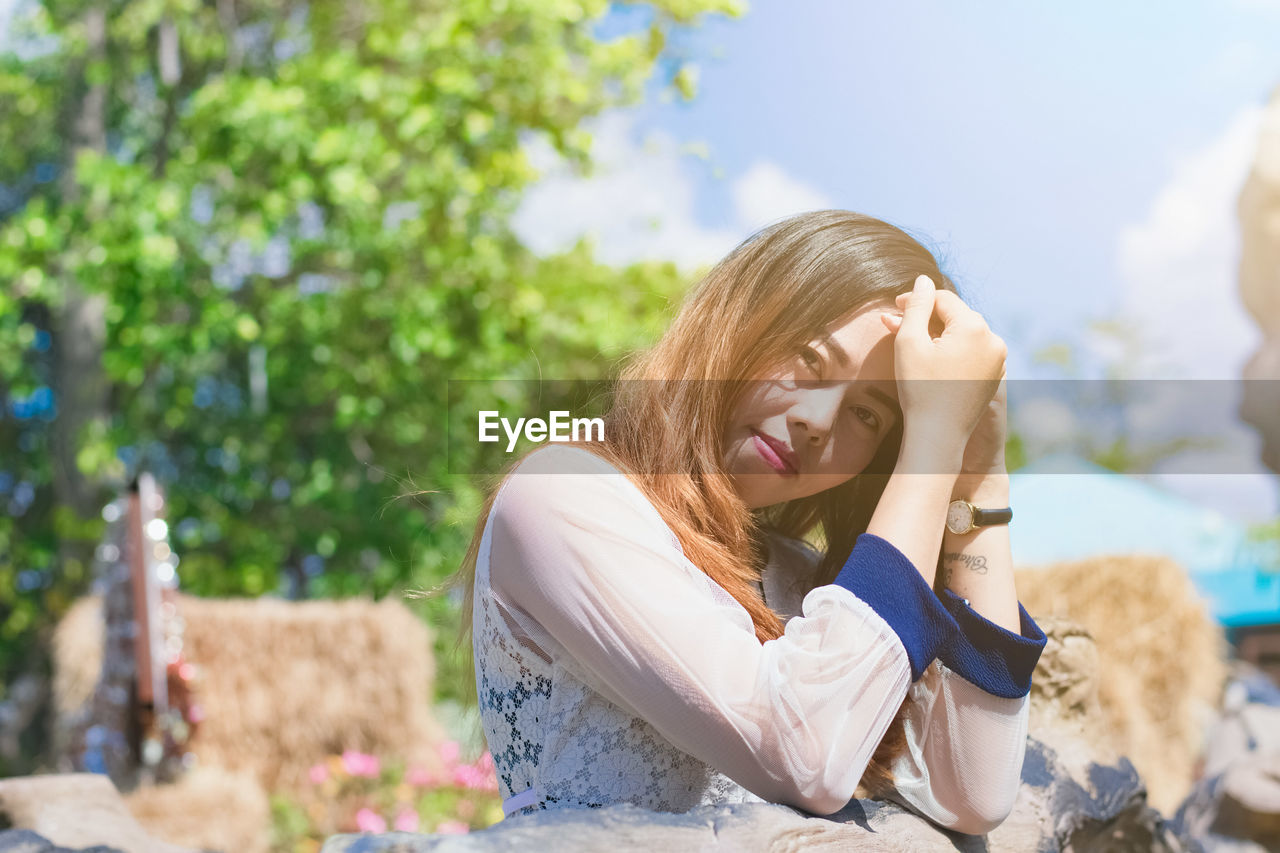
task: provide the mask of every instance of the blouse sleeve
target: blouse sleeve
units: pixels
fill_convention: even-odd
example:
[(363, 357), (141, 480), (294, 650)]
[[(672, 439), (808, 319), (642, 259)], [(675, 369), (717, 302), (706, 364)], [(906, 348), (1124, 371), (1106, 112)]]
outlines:
[(908, 748), (893, 768), (896, 789), (908, 803), (938, 824), (962, 833), (982, 835), (999, 826), (1012, 810), (1020, 786), (1026, 743), (1032, 674), (1048, 639), (1019, 602), (1020, 631), (1016, 633), (985, 618), (949, 588), (940, 593), (943, 603), (956, 619), (959, 629), (922, 680), (910, 688), (907, 724)]
[[(941, 601), (957, 621), (958, 630), (909, 691), (905, 722), (907, 749), (891, 767), (899, 800), (931, 821), (954, 831), (978, 835), (986, 834), (1004, 821), (1012, 810), (1020, 786), (1028, 726), (1031, 675), (1048, 639), (1020, 603), (1020, 633), (1014, 633), (983, 617), (950, 589), (941, 591)], [(786, 551), (797, 564), (809, 569), (818, 555)], [(784, 599), (790, 612), (795, 612), (793, 599)]]
[(1015, 699), (992, 695), (956, 673), (939, 660), (931, 666), (922, 679), (911, 687), (905, 722), (908, 748), (892, 765), (895, 789), (905, 803), (935, 823), (955, 831), (977, 835), (986, 834), (1002, 823), (1012, 810), (1019, 788), (1026, 744), (1030, 694)]
[[(818, 587), (804, 597), (801, 614), (787, 623), (783, 637), (760, 644), (748, 613), (683, 555), (673, 534), (637, 487), (609, 464), (580, 449), (546, 448), (528, 456), (502, 486), (491, 511), (490, 590), (511, 611), (533, 622), (549, 653), (582, 673), (603, 696), (649, 722), (664, 738), (766, 799), (825, 815), (840, 810), (853, 795), (868, 762), (911, 686), (950, 635), (942, 628), (950, 617), (917, 572), (911, 571), (918, 585), (869, 546), (845, 569), (862, 584), (881, 586), (872, 604), (840, 584)], [(571, 458), (574, 473), (562, 473)]]

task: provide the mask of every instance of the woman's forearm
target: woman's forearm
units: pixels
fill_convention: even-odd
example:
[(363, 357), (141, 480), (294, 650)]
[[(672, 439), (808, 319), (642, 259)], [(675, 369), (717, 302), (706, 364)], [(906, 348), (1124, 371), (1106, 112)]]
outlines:
[(866, 531), (884, 539), (893, 545), (909, 559), (931, 587), (934, 583), (946, 512), (960, 467), (963, 447), (955, 448), (941, 442), (910, 443), (905, 441), (894, 472), (888, 481)]
[[(1021, 631), (1008, 524), (980, 528), (968, 534), (956, 535), (943, 526), (941, 567), (944, 585), (958, 595), (969, 600), (970, 606), (988, 620), (1017, 634)], [(955, 479), (951, 499), (964, 499), (982, 508), (996, 508), (1009, 506), (1010, 490), (1008, 473), (999, 472), (983, 475), (962, 474)]]

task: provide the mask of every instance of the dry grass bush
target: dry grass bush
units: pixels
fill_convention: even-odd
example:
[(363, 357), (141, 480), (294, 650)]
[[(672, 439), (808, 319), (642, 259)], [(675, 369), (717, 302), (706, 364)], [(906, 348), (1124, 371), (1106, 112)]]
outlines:
[(1097, 642), (1097, 697), (1111, 743), (1133, 763), (1148, 786), (1150, 804), (1170, 815), (1190, 790), (1208, 724), (1218, 707), (1228, 674), (1226, 637), (1184, 569), (1171, 559), (1155, 556), (1133, 555), (1096, 558), (1017, 570), (1015, 580), (1021, 602), (1034, 618), (1067, 619), (1083, 627)]
[(56, 626), (53, 638), (53, 694), (54, 706), (59, 717), (65, 717), (88, 702), (92, 695), (100, 673), (103, 651), (104, 628), (101, 597), (90, 596), (76, 600)]
[[(191, 745), (200, 766), (250, 772), (267, 791), (304, 789), (309, 766), (329, 755), (350, 749), (434, 767), (439, 763), (437, 746), (444, 736), (430, 712), (434, 671), (430, 631), (401, 603), (392, 599), (291, 602), (275, 599), (206, 599), (180, 595), (179, 610), (186, 622), (184, 656), (199, 669), (195, 687), (204, 718)], [(55, 635), (55, 699), (60, 715), (72, 711), (90, 697), (101, 666), (102, 609), (96, 597), (78, 601), (60, 624)]]
[(227, 853), (268, 853), (271, 836), (271, 817), (268, 796), (250, 773), (235, 773), (214, 767), (202, 767), (188, 773), (173, 784), (140, 787), (123, 798), (127, 809), (149, 834), (171, 843), (197, 849), (223, 851)]

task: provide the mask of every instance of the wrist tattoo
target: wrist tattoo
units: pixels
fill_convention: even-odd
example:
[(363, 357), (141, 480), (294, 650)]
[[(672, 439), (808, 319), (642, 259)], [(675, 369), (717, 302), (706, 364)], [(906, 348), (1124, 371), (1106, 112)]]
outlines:
[[(986, 574), (988, 570), (987, 558), (983, 555), (967, 554), (956, 552), (951, 552), (944, 555), (944, 559), (949, 562), (957, 562), (979, 574)], [(949, 579), (951, 573), (947, 570), (947, 578)]]

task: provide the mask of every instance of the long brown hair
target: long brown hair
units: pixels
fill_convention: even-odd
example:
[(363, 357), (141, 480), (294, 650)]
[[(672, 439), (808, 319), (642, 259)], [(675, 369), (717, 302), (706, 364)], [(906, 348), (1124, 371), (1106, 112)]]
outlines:
[[(678, 537), (686, 556), (738, 601), (751, 616), (761, 643), (783, 635), (783, 619), (766, 605), (757, 584), (766, 557), (762, 534), (768, 527), (798, 539), (821, 532), (823, 555), (811, 577), (794, 579), (801, 593), (833, 581), (869, 522), (899, 453), (901, 426), (887, 435), (868, 468), (842, 485), (806, 498), (752, 511), (739, 497), (723, 467), (722, 432), (747, 378), (794, 359), (800, 348), (868, 303), (910, 292), (917, 275), (928, 274), (941, 289), (957, 290), (926, 248), (901, 229), (871, 217), (842, 210), (823, 210), (790, 217), (751, 236), (714, 267), (688, 295), (669, 329), (653, 348), (632, 358), (623, 368), (606, 421), (605, 441), (591, 443), (588, 448), (625, 473), (643, 492)], [(892, 784), (891, 762), (906, 749), (903, 702), (861, 779), (867, 795), (876, 796)], [(469, 633), (479, 543), (498, 488), (493, 487), (486, 498), (465, 557), (450, 586), (464, 586), (462, 641)]]

